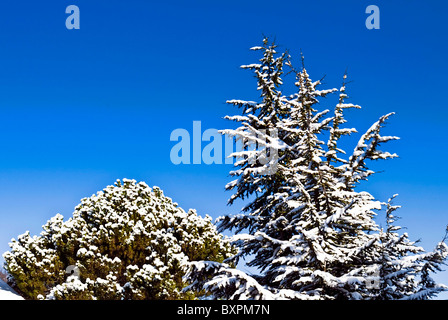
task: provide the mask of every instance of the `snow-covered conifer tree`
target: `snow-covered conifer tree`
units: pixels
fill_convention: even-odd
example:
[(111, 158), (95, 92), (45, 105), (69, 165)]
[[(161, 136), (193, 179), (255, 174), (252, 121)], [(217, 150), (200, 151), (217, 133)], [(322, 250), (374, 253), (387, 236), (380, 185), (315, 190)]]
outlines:
[(400, 300), (416, 299), (419, 300), (428, 299), (435, 296), (440, 292), (448, 289), (445, 285), (435, 283), (430, 274), (436, 271), (440, 271), (445, 259), (448, 254), (448, 248), (444, 242), (445, 238), (439, 243), (433, 251), (427, 252), (414, 241), (410, 241), (407, 233), (399, 233), (402, 228), (395, 223), (399, 218), (394, 212), (401, 207), (397, 205), (392, 205), (392, 200), (398, 195), (394, 195), (386, 204), (385, 228), (381, 229), (380, 235), (378, 241), (375, 245), (375, 252), (377, 261), (374, 265), (376, 269), (376, 277), (372, 277), (377, 284), (369, 290), (370, 298), (378, 300)]
[[(223, 132), (239, 139), (251, 139), (247, 132), (250, 120), (258, 124), (261, 118), (256, 110), (268, 110), (269, 119), (276, 119), (268, 124), (278, 132), (275, 142), (266, 145), (271, 148), (277, 148), (278, 155), (275, 174), (270, 175), (272, 164), (254, 166), (248, 166), (248, 160), (254, 153), (238, 153), (247, 157), (235, 163), (237, 169), (230, 174), (238, 177), (227, 185), (227, 190), (236, 190), (229, 200), (230, 205), (236, 199), (245, 199), (251, 195), (250, 202), (239, 215), (221, 217), (220, 230), (235, 229), (236, 233), (232, 241), (239, 249), (239, 254), (226, 261), (237, 262), (240, 257), (249, 257), (248, 266), (256, 268), (259, 272), (251, 276), (222, 263), (191, 262), (187, 277), (195, 289), (205, 289), (218, 298), (243, 299), (369, 299), (374, 297), (369, 283), (378, 266), (380, 230), (374, 219), (377, 211), (381, 209), (381, 203), (366, 191), (358, 191), (359, 183), (375, 173), (368, 166), (368, 161), (393, 158), (398, 156), (379, 149), (382, 144), (399, 138), (381, 135), (381, 129), (392, 113), (382, 116), (360, 138), (349, 158), (343, 157), (346, 153), (338, 144), (340, 138), (356, 132), (355, 128), (341, 128), (345, 122), (344, 110), (361, 106), (346, 103), (346, 74), (343, 82), (333, 116), (328, 116), (330, 110), (319, 108), (323, 98), (338, 90), (334, 89), (320, 89), (321, 81), (312, 81), (304, 65), (303, 58), (301, 71), (296, 71), (286, 54), (279, 56), (296, 76), (296, 93), (286, 96), (281, 89), (282, 80), (278, 79), (278, 69), (264, 66), (269, 61), (278, 61), (271, 58), (274, 46), (265, 39), (262, 47), (254, 47), (263, 53), (262, 64), (249, 65), (258, 79), (272, 79), (271, 73), (275, 74), (276, 85), (269, 86), (259, 80), (258, 89), (262, 91), (261, 102), (240, 102), (236, 105), (244, 106), (243, 115), (226, 118), (241, 122), (241, 127)], [(432, 271), (437, 264), (428, 264), (425, 270)], [(276, 98), (266, 100), (265, 91)]]
[(282, 168), (278, 168), (278, 158), (283, 156), (282, 131), (279, 132), (278, 124), (287, 111), (280, 88), (283, 83), (281, 77), (286, 59), (290, 56), (286, 53), (277, 56), (276, 44), (270, 44), (266, 37), (262, 45), (250, 49), (257, 52), (262, 52), (263, 56), (258, 64), (242, 65), (242, 69), (252, 70), (257, 80), (258, 89), (260, 92), (261, 102), (257, 103), (252, 101), (238, 100), (230, 100), (226, 102), (242, 109), (242, 115), (228, 116), (224, 118), (241, 123), (240, 127), (234, 130), (223, 130), (222, 133), (234, 138), (241, 149), (231, 155), (237, 159), (236, 165), (239, 169), (231, 171), (229, 175), (239, 177), (226, 185), (226, 189), (236, 191), (229, 200), (230, 205), (237, 199), (250, 199), (253, 195), (257, 195), (242, 211), (251, 213), (250, 217), (240, 216), (226, 222), (239, 229), (255, 229), (267, 219), (272, 211), (271, 198), (273, 194), (283, 183)]
[(157, 187), (151, 188), (143, 182), (138, 183), (134, 180), (124, 179), (88, 198), (84, 198), (67, 221), (59, 214), (48, 221), (39, 236), (31, 236), (28, 231), (10, 243), (11, 251), (4, 253), (6, 271), (12, 276), (12, 285), (16, 288), (28, 299), (136, 299), (187, 299), (194, 298), (195, 292), (182, 291), (185, 284), (182, 279), (185, 264), (190, 261), (207, 260), (221, 262), (232, 254), (232, 249), (218, 233), (209, 216), (202, 218), (193, 210), (186, 212), (168, 197)]

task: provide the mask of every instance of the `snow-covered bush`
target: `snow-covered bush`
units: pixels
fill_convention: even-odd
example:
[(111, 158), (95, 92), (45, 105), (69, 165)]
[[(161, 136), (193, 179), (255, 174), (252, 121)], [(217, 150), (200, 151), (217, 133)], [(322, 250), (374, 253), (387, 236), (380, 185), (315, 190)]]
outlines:
[(151, 188), (143, 182), (138, 183), (134, 180), (124, 179), (88, 198), (84, 198), (75, 209), (73, 216), (65, 222), (59, 213), (52, 218), (43, 226), (43, 230), (39, 236), (31, 236), (28, 232), (19, 236), (10, 243), (11, 251), (4, 253), (5, 268), (13, 278), (13, 284), (26, 298), (33, 299), (189, 299), (196, 297), (193, 291), (183, 291), (184, 285), (183, 279), (184, 271), (183, 267), (188, 261), (207, 260), (221, 262), (231, 254), (232, 249), (217, 232), (209, 216), (202, 218), (193, 210), (186, 212), (169, 198), (157, 187)]
[[(236, 230), (232, 241), (239, 249), (239, 253), (224, 263), (208, 262), (190, 262), (187, 277), (191, 288), (204, 289), (220, 299), (427, 299), (448, 288), (433, 281), (430, 274), (440, 270), (448, 254), (448, 247), (442, 240), (432, 252), (426, 252), (398, 232), (400, 228), (393, 225), (391, 203), (387, 204), (387, 230), (381, 230), (374, 218), (385, 205), (368, 192), (359, 189), (360, 184), (376, 173), (370, 167), (370, 161), (394, 158), (398, 155), (382, 150), (384, 144), (399, 137), (382, 135), (382, 129), (393, 113), (383, 115), (353, 143), (353, 152), (344, 151), (340, 140), (358, 132), (355, 128), (345, 127), (345, 112), (349, 109), (361, 109), (358, 105), (347, 103), (346, 74), (340, 88), (321, 89), (321, 81), (312, 81), (305, 67), (303, 57), (301, 70), (292, 65), (289, 53), (277, 53), (277, 46), (265, 38), (262, 45), (250, 48), (262, 56), (258, 62), (241, 67), (254, 73), (260, 101), (229, 100), (228, 103), (240, 108), (241, 114), (225, 117), (239, 124), (237, 128), (221, 131), (242, 144), (241, 150), (229, 155), (237, 158), (234, 169), (229, 174), (235, 178), (225, 186), (233, 192), (228, 204), (238, 200), (248, 201), (240, 214), (220, 218), (219, 230)], [(227, 262), (237, 263), (241, 257), (246, 257), (255, 274), (250, 275), (229, 266)], [(296, 88), (290, 95), (285, 93), (292, 85), (284, 85), (282, 76), (285, 71), (296, 76), (293, 82)], [(336, 92), (340, 94), (330, 110), (323, 107), (324, 99)], [(267, 154), (277, 154), (273, 161), (257, 161)]]

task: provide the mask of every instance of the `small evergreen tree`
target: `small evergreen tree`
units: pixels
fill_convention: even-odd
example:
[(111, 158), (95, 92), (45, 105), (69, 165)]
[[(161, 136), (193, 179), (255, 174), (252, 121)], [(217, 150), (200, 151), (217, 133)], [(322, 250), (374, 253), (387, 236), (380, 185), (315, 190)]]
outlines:
[(183, 266), (189, 261), (208, 260), (221, 262), (231, 254), (232, 249), (217, 232), (209, 216), (202, 218), (193, 210), (186, 212), (169, 198), (157, 187), (151, 188), (144, 183), (133, 180), (124, 179), (88, 198), (82, 199), (80, 204), (76, 207), (72, 217), (65, 222), (59, 213), (47, 222), (39, 236), (30, 236), (29, 231), (10, 243), (11, 251), (4, 253), (6, 271), (12, 276), (14, 286), (28, 299), (193, 299), (196, 293), (182, 290), (185, 285), (182, 279), (184, 272)]
[(377, 262), (376, 266), (377, 282), (376, 286), (371, 289), (372, 299), (381, 300), (411, 300), (416, 299), (421, 300), (428, 299), (447, 289), (445, 285), (438, 284), (431, 278), (430, 274), (436, 271), (441, 271), (440, 267), (444, 262), (448, 249), (443, 239), (432, 252), (425, 252), (422, 247), (417, 246), (417, 242), (410, 241), (407, 233), (398, 233), (402, 228), (396, 225), (396, 221), (400, 218), (394, 212), (401, 207), (392, 204), (392, 200), (398, 195), (394, 195), (386, 204), (386, 221), (385, 229), (381, 230), (378, 243), (376, 245)]

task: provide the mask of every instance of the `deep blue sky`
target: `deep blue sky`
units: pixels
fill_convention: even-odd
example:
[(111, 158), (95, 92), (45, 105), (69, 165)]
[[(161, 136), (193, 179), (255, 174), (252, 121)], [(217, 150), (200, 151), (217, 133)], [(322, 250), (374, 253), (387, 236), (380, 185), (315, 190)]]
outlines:
[[(383, 201), (395, 193), (399, 193), (396, 203), (403, 206), (399, 213), (411, 239), (422, 238), (422, 245), (429, 250), (442, 238), (448, 219), (447, 211), (448, 175), (444, 162), (448, 157), (446, 134), (448, 113), (446, 99), (447, 47), (446, 1), (329, 1), (196, 1), (156, 2), (143, 0), (109, 1), (17, 1), (2, 2), (0, 12), (0, 253), (8, 249), (8, 241), (27, 230), (36, 235), (45, 221), (59, 212), (68, 218), (81, 198), (89, 196), (120, 178), (134, 178), (160, 187), (185, 209), (196, 208), (201, 215), (209, 214), (213, 217), (238, 211), (239, 207), (227, 207), (226, 202), (230, 194), (224, 191), (230, 165), (173, 165), (170, 161), (170, 132), (177, 128), (192, 129), (193, 120), (202, 121), (202, 129), (231, 126), (221, 117), (239, 112), (224, 102), (229, 99), (257, 100), (258, 95), (253, 77), (249, 72), (239, 69), (240, 64), (255, 63), (259, 57), (247, 49), (260, 43), (263, 35), (272, 36), (282, 50), (288, 48), (297, 62), (300, 49), (304, 53), (309, 74), (316, 80), (325, 76), (325, 87), (339, 87), (346, 67), (352, 82), (347, 88), (352, 102), (364, 107), (347, 115), (361, 134), (381, 115), (393, 111), (397, 113), (390, 121), (385, 133), (400, 136), (401, 141), (390, 143), (387, 149), (400, 155), (399, 159), (375, 163), (374, 168), (383, 171), (361, 187)], [(381, 30), (368, 30), (365, 26), (365, 7), (376, 4), (381, 9)], [(81, 10), (81, 30), (65, 29), (65, 8), (73, 3)], [(448, 284), (448, 271), (437, 278)], [(332, 108), (331, 100), (321, 102), (324, 107)]]

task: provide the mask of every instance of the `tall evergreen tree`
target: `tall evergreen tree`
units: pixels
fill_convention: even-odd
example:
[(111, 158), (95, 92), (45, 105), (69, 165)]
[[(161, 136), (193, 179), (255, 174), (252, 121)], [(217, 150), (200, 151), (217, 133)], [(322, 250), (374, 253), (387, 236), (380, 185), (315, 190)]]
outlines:
[[(221, 263), (194, 262), (190, 264), (188, 276), (193, 288), (210, 290), (217, 298), (248, 299), (284, 298), (291, 299), (368, 299), (374, 297), (369, 282), (378, 268), (380, 230), (374, 219), (377, 210), (381, 210), (381, 203), (366, 191), (356, 191), (359, 183), (375, 173), (368, 166), (368, 160), (388, 159), (398, 156), (379, 149), (382, 144), (399, 138), (392, 136), (381, 136), (381, 129), (393, 112), (383, 116), (363, 134), (348, 159), (344, 159), (345, 152), (338, 144), (341, 137), (354, 133), (357, 129), (340, 127), (346, 122), (343, 110), (360, 107), (346, 102), (346, 74), (343, 82), (333, 116), (326, 117), (330, 110), (318, 111), (321, 99), (338, 90), (334, 89), (320, 89), (321, 81), (311, 81), (302, 59), (302, 68), (297, 72), (285, 53), (276, 59), (272, 58), (274, 44), (268, 46), (265, 38), (264, 47), (255, 47), (264, 53), (261, 64), (250, 65), (258, 80), (258, 89), (262, 91), (260, 103), (239, 101), (239, 105), (245, 105), (242, 116), (226, 117), (243, 123), (238, 129), (222, 131), (239, 139), (251, 139), (247, 129), (260, 123), (267, 124), (277, 132), (276, 139), (261, 138), (264, 148), (275, 149), (278, 154), (275, 174), (271, 172), (272, 164), (252, 166), (249, 161), (250, 157), (258, 156), (256, 152), (249, 153), (245, 150), (234, 155), (246, 157), (234, 164), (239, 168), (230, 174), (239, 177), (226, 186), (228, 190), (236, 190), (228, 202), (253, 196), (241, 214), (220, 218), (220, 230), (235, 229), (234, 243), (241, 251), (231, 261), (236, 263), (241, 256), (250, 258), (248, 265), (257, 269), (260, 273), (250, 276)], [(282, 92), (278, 69), (264, 66), (268, 61), (282, 61), (296, 76), (296, 93), (286, 97)], [(424, 270), (432, 271), (442, 259), (427, 265)], [(276, 79), (275, 85), (260, 79)], [(264, 91), (277, 98), (267, 100)], [(269, 122), (261, 119), (260, 115), (268, 115)], [(270, 110), (260, 113), (256, 110)], [(321, 140), (328, 136), (326, 143)]]
[(284, 133), (278, 131), (278, 124), (284, 116), (287, 111), (280, 89), (283, 83), (281, 76), (283, 72), (284, 65), (289, 56), (286, 52), (278, 56), (276, 50), (277, 46), (265, 38), (262, 46), (253, 47), (251, 50), (264, 53), (259, 63), (244, 65), (240, 68), (251, 70), (257, 79), (257, 88), (260, 92), (261, 102), (257, 103), (252, 101), (238, 100), (230, 100), (226, 102), (242, 109), (242, 115), (228, 116), (224, 118), (241, 123), (236, 130), (222, 130), (222, 133), (234, 138), (242, 149), (230, 155), (237, 159), (236, 165), (238, 169), (230, 172), (230, 175), (238, 178), (227, 184), (226, 189), (235, 191), (229, 200), (230, 205), (237, 199), (254, 199), (243, 208), (243, 212), (248, 212), (250, 216), (240, 216), (221, 222), (241, 230), (247, 228), (254, 231), (267, 220), (272, 210), (271, 196), (282, 186), (285, 178), (282, 171), (278, 166), (278, 158), (284, 156), (283, 144), (281, 137)]

